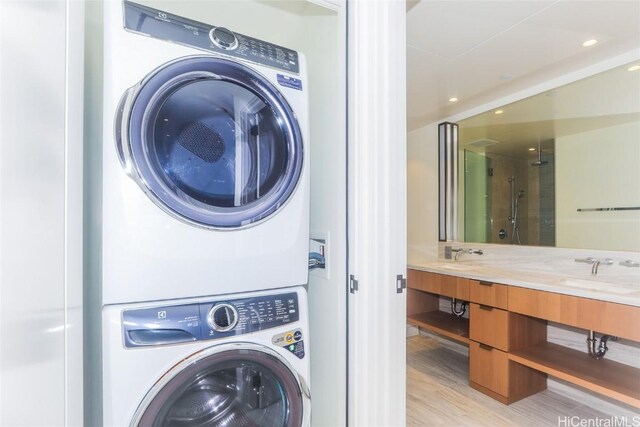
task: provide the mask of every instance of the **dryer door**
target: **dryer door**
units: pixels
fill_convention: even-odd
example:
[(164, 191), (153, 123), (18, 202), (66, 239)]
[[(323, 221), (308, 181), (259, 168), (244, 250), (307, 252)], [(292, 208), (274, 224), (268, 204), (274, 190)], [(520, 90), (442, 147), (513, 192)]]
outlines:
[(268, 348), (246, 343), (215, 347), (197, 354), (177, 365), (157, 383), (144, 399), (132, 421), (131, 426), (183, 427), (202, 426), (300, 427), (308, 416), (308, 390), (278, 354)]
[(209, 56), (193, 56), (179, 59), (157, 69), (123, 96), (116, 119), (116, 136), (118, 152), (126, 170), (156, 204), (172, 215), (191, 224), (215, 229), (233, 229), (254, 224), (275, 213), (289, 200), (301, 176), (303, 164), (303, 140), (294, 112), (277, 88), (258, 72), (237, 62)]

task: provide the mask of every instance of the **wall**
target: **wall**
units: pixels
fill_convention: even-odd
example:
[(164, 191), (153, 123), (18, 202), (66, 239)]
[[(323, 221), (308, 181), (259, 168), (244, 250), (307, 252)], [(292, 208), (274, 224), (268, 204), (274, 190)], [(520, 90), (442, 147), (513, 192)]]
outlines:
[(640, 157), (640, 120), (558, 138), (556, 142), (556, 219), (557, 245), (561, 247), (573, 247), (592, 248), (605, 247), (615, 250), (640, 251), (640, 211), (586, 212), (576, 212), (580, 208), (640, 207), (640, 170), (638, 166)]
[(0, 1), (0, 255), (0, 421), (0, 425), (12, 426), (29, 425), (61, 426), (82, 424), (82, 191), (82, 37), (76, 37), (83, 32), (83, 2), (53, 1)]
[(309, 67), (311, 178), (311, 205), (310, 228), (312, 236), (316, 233), (328, 236), (329, 242), (326, 272), (312, 271), (309, 276), (309, 293), (311, 342), (312, 426), (329, 426), (344, 425), (346, 421), (346, 380), (347, 376), (346, 345), (346, 294), (347, 290), (346, 209), (346, 134), (345, 129), (346, 105), (345, 88), (346, 76), (345, 65), (339, 54), (344, 48), (344, 15), (337, 15), (306, 17), (301, 23), (300, 31), (310, 34), (322, 34), (323, 43), (318, 43), (316, 37), (304, 37), (300, 48), (306, 55)]
[(84, 426), (96, 426), (102, 424), (102, 375), (101, 361), (102, 353), (101, 326), (101, 310), (102, 296), (100, 284), (101, 280), (101, 218), (98, 213), (102, 211), (101, 201), (102, 197), (102, 99), (103, 54), (102, 21), (102, 1), (89, 1), (86, 5), (85, 28), (85, 91), (84, 102), (85, 106), (84, 125), (84, 225), (84, 307), (84, 388), (86, 392), (84, 398)]
[(436, 259), (438, 255), (438, 132), (437, 123), (433, 123), (424, 127), (408, 132), (407, 137), (407, 260), (409, 264)]

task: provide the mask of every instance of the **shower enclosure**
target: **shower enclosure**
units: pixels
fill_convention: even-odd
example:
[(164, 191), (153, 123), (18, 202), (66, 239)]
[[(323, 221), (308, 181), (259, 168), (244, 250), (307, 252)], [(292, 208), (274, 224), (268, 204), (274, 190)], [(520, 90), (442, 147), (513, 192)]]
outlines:
[(525, 191), (521, 189), (516, 191), (516, 180), (515, 176), (511, 176), (507, 179), (510, 185), (510, 205), (511, 213), (508, 219), (512, 226), (511, 229), (511, 244), (522, 244), (520, 237), (520, 226), (518, 216), (519, 204), (519, 200), (525, 196)]
[(537, 150), (534, 161), (525, 156), (518, 158), (508, 155), (493, 153), (480, 153), (464, 149), (464, 176), (460, 178), (464, 186), (461, 210), (464, 217), (464, 240), (468, 242), (513, 244), (520, 245), (555, 246), (555, 206), (554, 159), (553, 152), (545, 152)]

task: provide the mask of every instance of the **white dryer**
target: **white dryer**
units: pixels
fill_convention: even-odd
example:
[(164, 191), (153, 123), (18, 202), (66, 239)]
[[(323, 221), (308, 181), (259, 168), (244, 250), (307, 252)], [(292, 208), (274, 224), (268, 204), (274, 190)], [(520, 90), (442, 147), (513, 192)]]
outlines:
[(104, 406), (104, 426), (178, 426), (297, 427), (309, 425), (310, 415), (307, 300), (305, 288), (297, 287), (263, 292), (212, 298), (110, 306), (103, 310)]
[[(308, 107), (305, 57), (299, 52), (218, 27), (126, 1), (106, 1), (104, 12), (104, 81), (102, 175), (102, 304), (161, 300), (268, 289), (305, 284), (307, 280), (309, 201)], [(195, 3), (197, 7), (216, 7), (216, 3)]]

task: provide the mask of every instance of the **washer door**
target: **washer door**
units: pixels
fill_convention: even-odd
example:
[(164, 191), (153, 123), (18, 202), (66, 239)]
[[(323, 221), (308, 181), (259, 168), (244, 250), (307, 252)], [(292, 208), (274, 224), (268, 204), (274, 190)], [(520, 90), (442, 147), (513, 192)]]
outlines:
[(294, 191), (301, 176), (303, 163), (303, 140), (294, 112), (276, 87), (260, 74), (240, 63), (210, 56), (193, 56), (177, 60), (157, 69), (124, 95), (116, 119), (116, 136), (118, 152), (127, 171), (155, 203), (169, 213), (191, 224), (218, 229), (231, 229), (251, 225), (273, 214), (286, 203)]
[(236, 344), (227, 346), (221, 351), (214, 348), (197, 354), (177, 365), (158, 382), (145, 398), (132, 421), (131, 426), (155, 427), (233, 426), (301, 427), (306, 410), (304, 406), (309, 394), (281, 357), (267, 348), (250, 344)]

